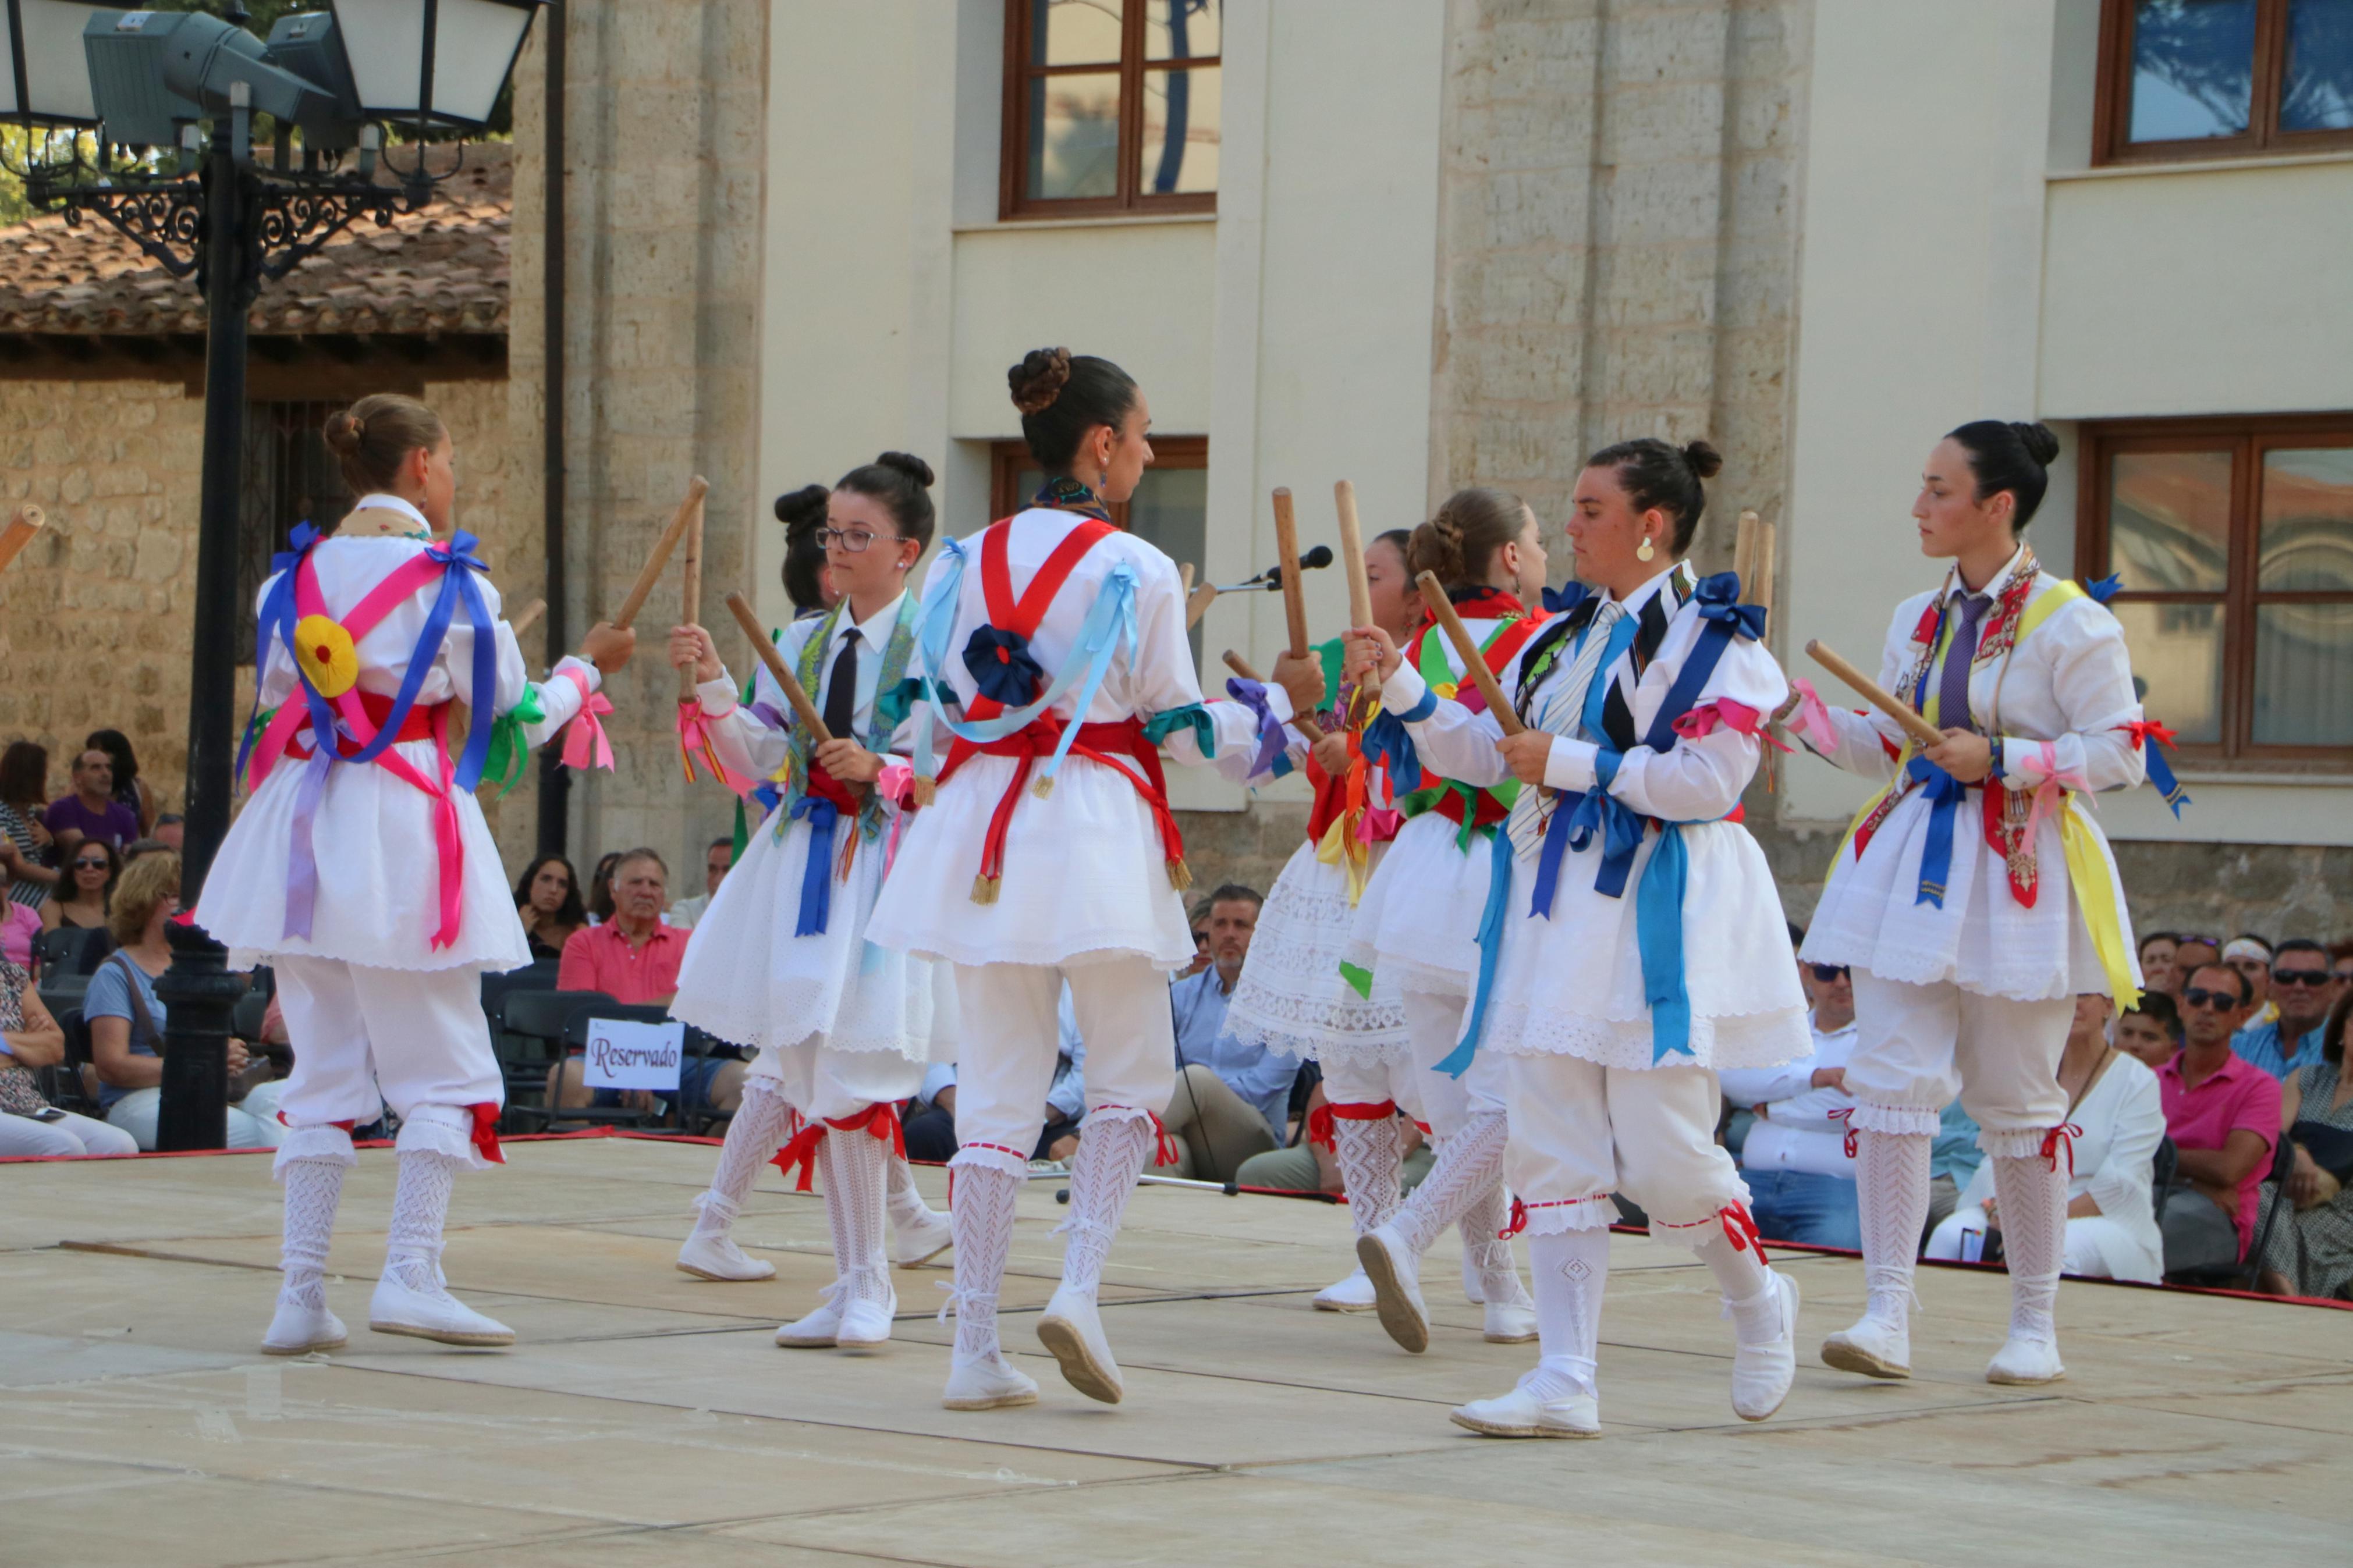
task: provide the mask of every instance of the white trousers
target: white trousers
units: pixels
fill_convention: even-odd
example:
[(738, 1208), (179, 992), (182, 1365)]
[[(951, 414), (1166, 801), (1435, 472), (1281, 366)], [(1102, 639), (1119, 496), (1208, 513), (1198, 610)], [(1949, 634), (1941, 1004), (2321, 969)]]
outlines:
[(1683, 1227), (1706, 1223), (1729, 1205), (1746, 1203), (1748, 1194), (1729, 1154), (1713, 1140), (1721, 1099), (1715, 1072), (1688, 1065), (1637, 1070), (1604, 1067), (1567, 1054), (1507, 1056), (1509, 1136), (1505, 1158), (1505, 1184), (1525, 1206), (1528, 1231), (1535, 1235), (1605, 1226), (1617, 1218), (1609, 1195), (1621, 1191), (1646, 1211), (1655, 1226)]
[[(156, 1146), (161, 1099), (160, 1087), (135, 1090), (116, 1100), (107, 1112), (106, 1125), (131, 1136), (137, 1151), (153, 1152)], [(233, 1104), (227, 1109), (225, 1130), (227, 1149), (276, 1148), (286, 1137), (285, 1128)]]
[(1427, 1074), (1408, 1057), (1395, 1057), (1386, 1060), (1372, 1060), (1352, 1056), (1336, 1056), (1323, 1061), (1323, 1083), (1327, 1101), (1336, 1105), (1394, 1103), (1419, 1124), (1429, 1125), (1421, 1080)]
[(823, 1034), (814, 1034), (786, 1047), (762, 1048), (750, 1068), (750, 1075), (773, 1080), (786, 1101), (807, 1119), (846, 1119), (876, 1103), (903, 1101), (919, 1091), (926, 1068), (894, 1050), (840, 1051), (825, 1046)]
[(375, 1120), (385, 1104), (406, 1122), (419, 1107), (503, 1107), (503, 1083), (480, 1002), (480, 972), (470, 967), (422, 972), (365, 967), (314, 957), (281, 955), (273, 960), (280, 1003), (296, 1060), (278, 1105), (284, 1123), (297, 1129), (345, 1121), (365, 1123)]
[[(43, 1121), (15, 1114), (0, 1114), (0, 1157), (70, 1157), (130, 1154), (141, 1152), (135, 1136), (126, 1129), (67, 1111), (54, 1121)], [(153, 1114), (147, 1119), (153, 1143)]]
[(1846, 1089), (1859, 1102), (1851, 1122), (1856, 1129), (1899, 1134), (1936, 1134), (1943, 1109), (1957, 1096), (1980, 1130), (1980, 1143), (1990, 1154), (2019, 1155), (2035, 1152), (2044, 1131), (2063, 1121), (2068, 1101), (2054, 1075), (2074, 1016), (2073, 997), (2026, 1002), (1975, 993), (1948, 983), (1924, 985), (1887, 981), (1857, 968), (1852, 974), (1858, 1038), (1847, 1068)]
[(1460, 1079), (1436, 1068), (1455, 1048), (1471, 1000), (1466, 995), (1442, 995), (1408, 989), (1401, 993), (1409, 1036), (1412, 1092), (1421, 1107), (1420, 1119), (1440, 1140), (1458, 1134), (1473, 1116), (1504, 1114), (1508, 1077), (1503, 1059), (1493, 1051), (1481, 1051)]
[(1045, 1126), (1046, 1100), (1059, 1057), (1057, 1011), (1061, 984), (1067, 980), (1086, 1055), (1083, 1073), (1087, 1110), (1113, 1106), (1140, 1109), (1156, 1116), (1169, 1102), (1175, 1088), (1175, 1040), (1166, 975), (1153, 958), (1133, 954), (1071, 967), (1007, 963), (955, 966), (960, 1037), (955, 1117), (959, 1163), (985, 1163), (1021, 1175)]

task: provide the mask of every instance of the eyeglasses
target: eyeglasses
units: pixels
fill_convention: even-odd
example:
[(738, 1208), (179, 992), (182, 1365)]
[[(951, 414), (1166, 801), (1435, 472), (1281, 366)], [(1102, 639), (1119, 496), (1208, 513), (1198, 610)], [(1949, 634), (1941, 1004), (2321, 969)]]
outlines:
[(1848, 966), (1820, 963), (1810, 963), (1810, 968), (1813, 977), (1818, 983), (1828, 984), (1848, 976), (1851, 971)]
[(2307, 985), (2316, 987), (2329, 984), (2332, 978), (2328, 971), (2318, 969), (2299, 969), (2295, 970), (2274, 970), (2272, 978), (2274, 985)]
[(92, 858), (90, 859), (77, 859), (73, 864), (73, 869), (87, 869), (104, 870), (109, 869), (109, 862), (103, 858)]
[(906, 542), (903, 536), (883, 536), (865, 529), (839, 530), (828, 527), (818, 530), (814, 537), (819, 547), (828, 549), (837, 544), (847, 553), (863, 553), (880, 538), (890, 538), (894, 543)]
[(2241, 999), (2236, 994), (2210, 991), (2202, 988), (2194, 987), (2184, 990), (2181, 1000), (2184, 1006), (2216, 1011), (2226, 1011), (2240, 1006)]

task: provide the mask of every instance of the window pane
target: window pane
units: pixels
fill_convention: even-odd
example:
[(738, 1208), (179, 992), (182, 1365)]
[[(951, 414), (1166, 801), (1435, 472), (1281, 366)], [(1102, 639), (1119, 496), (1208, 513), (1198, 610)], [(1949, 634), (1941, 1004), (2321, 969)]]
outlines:
[(1220, 76), (1216, 66), (1183, 69), (1146, 71), (1143, 79), (1145, 95), (1142, 139), (1138, 156), (1138, 190), (1146, 195), (1214, 193), (1217, 188)]
[[(1207, 477), (1205, 468), (1155, 468), (1145, 469), (1130, 500), (1126, 521), (1132, 532), (1155, 545), (1176, 563), (1195, 563), (1198, 575), (1205, 552)], [(1198, 666), (1201, 652), (1201, 628), (1196, 626), (1188, 636)], [(1212, 682), (1222, 692), (1222, 683)]]
[(2286, 132), (2353, 129), (2353, 0), (2290, 0), (2286, 64), (2280, 115), (2281, 129)]
[(2353, 591), (2353, 447), (2274, 450), (2265, 454), (2263, 474), (2258, 586), (2266, 590)]
[(2121, 575), (2124, 590), (2221, 592), (2227, 578), (2232, 457), (2227, 452), (2121, 453), (2113, 458), (2109, 522), (2111, 571)]
[(1041, 468), (1025, 465), (1015, 473), (1012, 511), (1017, 513), (1030, 507), (1034, 499), (1044, 487), (1045, 479)]
[(2125, 630), (2137, 689), (2147, 716), (2172, 727), (2184, 742), (2213, 744), (2221, 742), (2224, 613), (2220, 604), (2154, 604), (2121, 600), (2111, 606)]
[(1117, 195), (1119, 75), (1111, 73), (1033, 78), (1029, 86), (1028, 195), (1033, 199), (1101, 198)]
[(1145, 58), (1154, 60), (1211, 58), (1220, 55), (1219, 0), (1146, 0), (1145, 24)]
[(2353, 746), (2353, 605), (2270, 604), (2258, 606), (2254, 708), (2252, 738), (2257, 745)]
[(1122, 57), (1124, 0), (1031, 0), (1029, 64), (1051, 66), (1103, 63), (1116, 65)]
[(2135, 12), (2130, 140), (2136, 142), (2202, 139), (2238, 135), (2248, 130), (2257, 0), (2138, 0)]

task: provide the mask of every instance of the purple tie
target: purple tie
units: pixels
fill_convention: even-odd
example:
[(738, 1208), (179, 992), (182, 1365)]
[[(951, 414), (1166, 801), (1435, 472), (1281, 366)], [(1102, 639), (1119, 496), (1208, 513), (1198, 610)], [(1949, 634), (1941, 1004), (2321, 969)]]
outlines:
[(1959, 617), (1946, 652), (1938, 683), (1939, 727), (1974, 730), (1968, 700), (1968, 679), (1978, 639), (1979, 622), (1991, 600), (1987, 595), (1968, 594), (1957, 590)]

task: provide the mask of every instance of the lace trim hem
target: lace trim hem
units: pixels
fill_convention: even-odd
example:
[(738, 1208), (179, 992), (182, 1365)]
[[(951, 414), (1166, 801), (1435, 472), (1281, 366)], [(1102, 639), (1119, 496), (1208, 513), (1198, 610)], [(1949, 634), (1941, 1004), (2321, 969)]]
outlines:
[(1694, 1017), (1690, 1024), (1690, 1054), (1676, 1053), (1662, 1059), (1654, 1058), (1651, 1024), (1648, 1017), (1623, 1021), (1542, 1010), (1514, 1004), (1493, 1008), (1481, 1048), (1515, 1056), (1571, 1055), (1600, 1066), (1626, 1070), (1694, 1065), (1718, 1069), (1778, 1066), (1807, 1055), (1814, 1048), (1805, 1011), (1800, 1007), (1759, 1014)]

